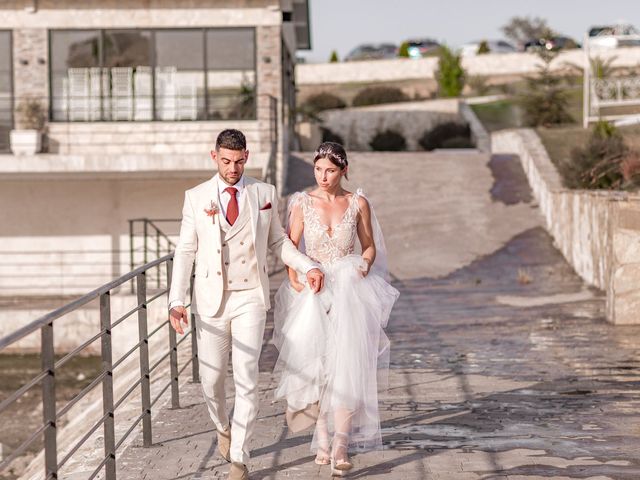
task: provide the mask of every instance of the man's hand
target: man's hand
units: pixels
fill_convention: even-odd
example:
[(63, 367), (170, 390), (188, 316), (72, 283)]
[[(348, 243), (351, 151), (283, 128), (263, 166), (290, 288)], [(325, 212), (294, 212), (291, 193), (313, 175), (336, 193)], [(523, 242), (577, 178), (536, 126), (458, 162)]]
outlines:
[(317, 268), (312, 268), (314, 269), (309, 270), (306, 275), (309, 286), (314, 293), (318, 293), (322, 290), (324, 281), (324, 275), (321, 270)]
[(188, 320), (186, 308), (183, 306), (178, 306), (170, 309), (170, 322), (175, 331), (180, 334), (185, 334), (181, 324), (181, 320), (186, 325), (188, 325)]

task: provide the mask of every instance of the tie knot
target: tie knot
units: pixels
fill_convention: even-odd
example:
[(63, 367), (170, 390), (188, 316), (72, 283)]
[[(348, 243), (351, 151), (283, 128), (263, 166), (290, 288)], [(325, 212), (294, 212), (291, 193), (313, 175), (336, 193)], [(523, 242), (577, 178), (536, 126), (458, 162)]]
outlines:
[(234, 187), (227, 187), (226, 189), (225, 187), (225, 192), (229, 193), (232, 197), (235, 197), (237, 193), (238, 190)]

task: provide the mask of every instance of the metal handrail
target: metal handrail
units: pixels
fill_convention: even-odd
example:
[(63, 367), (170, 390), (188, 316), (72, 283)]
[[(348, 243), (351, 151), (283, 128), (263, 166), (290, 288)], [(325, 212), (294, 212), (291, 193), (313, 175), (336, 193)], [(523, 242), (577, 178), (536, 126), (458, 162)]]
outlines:
[[(37, 439), (44, 434), (44, 456), (45, 478), (57, 478), (59, 469), (77, 452), (101, 426), (104, 430), (104, 457), (89, 478), (94, 478), (104, 469), (105, 480), (116, 480), (115, 458), (117, 450), (142, 421), (143, 445), (148, 448), (152, 443), (151, 409), (167, 390), (171, 389), (171, 406), (179, 409), (179, 375), (191, 364), (191, 380), (199, 383), (199, 369), (197, 345), (195, 335), (195, 316), (191, 314), (191, 328), (180, 341), (167, 319), (149, 333), (147, 319), (147, 306), (167, 293), (172, 278), (173, 252), (135, 269), (130, 272), (39, 318), (0, 340), (0, 352), (31, 333), (41, 330), (41, 347), (42, 369), (35, 377), (0, 403), (0, 414), (38, 383), (42, 383), (43, 424), (0, 463), (0, 473), (4, 470)], [(102, 372), (65, 405), (58, 409), (55, 395), (56, 383), (55, 370), (77, 355), (87, 346), (99, 339), (101, 340)], [(55, 321), (95, 300), (100, 300), (100, 331), (90, 339), (75, 348), (56, 362), (53, 330)], [(65, 454), (58, 463), (57, 430), (57, 421), (101, 383), (103, 414)], [(112, 357), (112, 328), (137, 313), (139, 342), (114, 363)], [(141, 393), (141, 412), (116, 443), (114, 412), (138, 387)], [(112, 291), (135, 278), (137, 306), (113, 322), (110, 301)], [(139, 354), (140, 375), (130, 384), (121, 387), (127, 390), (115, 401), (114, 394), (113, 371), (137, 350)], [(167, 359), (169, 360), (170, 380), (160, 389), (160, 393), (152, 400), (150, 387), (151, 372)], [(166, 265), (167, 287), (147, 298), (147, 271)], [(161, 357), (150, 368), (149, 338), (163, 328), (168, 328), (169, 347), (167, 351), (156, 352), (155, 357)], [(191, 341), (191, 356), (180, 369), (178, 365), (178, 348), (188, 337)]]

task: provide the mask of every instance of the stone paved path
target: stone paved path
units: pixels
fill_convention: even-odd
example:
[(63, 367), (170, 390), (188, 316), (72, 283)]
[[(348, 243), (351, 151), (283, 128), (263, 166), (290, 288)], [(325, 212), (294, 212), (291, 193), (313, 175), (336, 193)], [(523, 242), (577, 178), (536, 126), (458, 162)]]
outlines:
[[(464, 153), (430, 154), (357, 154), (351, 160), (351, 186), (365, 186), (385, 228), (395, 283), (401, 294), (388, 326), (393, 352), (388, 394), (381, 404), (385, 450), (355, 456), (352, 478), (373, 478), (455, 480), (490, 479), (640, 479), (640, 327), (613, 327), (603, 320), (604, 299), (601, 293), (586, 287), (555, 249), (541, 222), (516, 158)], [(187, 383), (182, 386), (182, 409), (163, 408), (154, 420), (154, 446), (144, 450), (139, 439), (118, 458), (119, 479), (193, 479), (226, 478), (227, 466), (216, 453), (212, 424), (206, 413), (198, 385)], [(308, 448), (309, 432), (291, 436), (284, 427), (283, 404), (271, 402), (275, 380), (270, 372), (276, 355), (268, 332), (261, 362), (260, 392), (262, 401), (250, 466), (252, 479), (329, 478), (329, 468), (315, 466)], [(309, 182), (309, 167), (304, 161), (295, 161), (290, 176), (293, 188), (300, 188)], [(281, 273), (273, 278), (273, 287), (283, 278)]]

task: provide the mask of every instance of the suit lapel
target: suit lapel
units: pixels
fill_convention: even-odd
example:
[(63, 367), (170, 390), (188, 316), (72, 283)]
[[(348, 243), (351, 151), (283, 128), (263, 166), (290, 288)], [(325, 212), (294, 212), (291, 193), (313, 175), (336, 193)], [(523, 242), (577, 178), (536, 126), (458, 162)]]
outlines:
[(257, 183), (247, 181), (248, 179), (245, 180), (246, 198), (246, 205), (249, 209), (249, 210), (253, 239), (255, 243), (258, 217), (258, 200)]
[(218, 213), (212, 218), (216, 219), (212, 221), (211, 217), (207, 217), (209, 227), (207, 230), (215, 241), (220, 244), (220, 238), (221, 222), (225, 222), (220, 206), (220, 200), (218, 190), (218, 174), (216, 174), (210, 181), (211, 188), (207, 189), (207, 194), (209, 198), (205, 200), (205, 204), (208, 208), (211, 201), (213, 201), (217, 209)]

